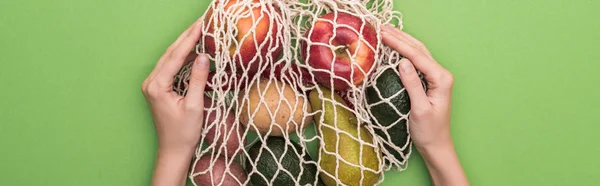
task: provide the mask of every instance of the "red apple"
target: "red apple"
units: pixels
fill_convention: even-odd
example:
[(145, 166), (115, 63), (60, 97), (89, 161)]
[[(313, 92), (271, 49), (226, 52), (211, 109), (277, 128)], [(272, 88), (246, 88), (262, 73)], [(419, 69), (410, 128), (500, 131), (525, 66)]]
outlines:
[(345, 91), (337, 91), (335, 92), (339, 94), (342, 99), (350, 109), (354, 109), (355, 107), (354, 103), (355, 102), (351, 101), (350, 96), (351, 92)]
[[(329, 13), (320, 17), (314, 25), (305, 35), (313, 44), (309, 46), (307, 42), (302, 41), (302, 53), (309, 66), (318, 69), (326, 70), (329, 72), (323, 72), (313, 71), (316, 81), (324, 86), (338, 90), (343, 90), (352, 86), (344, 81), (345, 79), (355, 85), (361, 84), (374, 65), (378, 44), (377, 35), (376, 31), (372, 25), (353, 15), (339, 12), (336, 19), (336, 13)], [(333, 47), (342, 47), (334, 51)], [(349, 28), (355, 28), (356, 32)], [(362, 35), (362, 40), (358, 34)]]
[[(243, 72), (243, 69), (247, 69), (247, 73), (255, 74), (260, 68), (270, 64), (266, 63), (266, 58), (269, 57), (275, 62), (281, 53), (282, 47), (282, 43), (277, 39), (278, 29), (278, 25), (282, 24), (275, 21), (271, 21), (273, 14), (280, 14), (278, 9), (261, 3), (260, 0), (253, 0), (251, 4), (241, 3), (241, 0), (223, 0), (224, 6), (225, 14), (217, 15), (213, 15), (213, 10), (210, 8), (205, 16), (205, 21), (204, 26), (207, 28), (208, 32), (214, 34), (217, 30), (214, 26), (228, 28), (230, 25), (222, 25), (219, 20), (224, 19), (231, 19), (233, 14), (241, 16), (239, 18), (235, 18), (236, 22), (234, 34), (236, 34), (236, 41), (220, 41), (224, 43), (231, 43), (231, 45), (224, 49), (218, 49), (213, 36), (209, 35), (205, 35), (204, 39), (205, 43), (204, 47), (210, 55), (214, 56), (217, 51), (224, 52), (221, 50), (229, 50), (231, 59), (235, 62), (238, 68), (237, 72)], [(221, 1), (216, 1), (215, 8)], [(263, 45), (259, 52), (257, 47)]]

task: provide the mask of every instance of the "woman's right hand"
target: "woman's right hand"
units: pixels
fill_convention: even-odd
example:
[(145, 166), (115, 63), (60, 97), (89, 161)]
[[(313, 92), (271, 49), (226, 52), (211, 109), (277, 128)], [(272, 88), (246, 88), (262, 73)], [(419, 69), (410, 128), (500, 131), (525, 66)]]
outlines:
[[(409, 126), (410, 134), (416, 148), (424, 158), (433, 181), (435, 185), (468, 185), (468, 182), (460, 164), (454, 148), (450, 132), (450, 118), (453, 76), (450, 72), (437, 63), (423, 43), (406, 33), (398, 29), (391, 26), (382, 26), (382, 32), (383, 40), (385, 44), (399, 52), (404, 57), (401, 61), (399, 67), (400, 77), (410, 97), (411, 109), (409, 120)], [(427, 92), (423, 87), (421, 81), (418, 75), (417, 70), (421, 71), (424, 75), (427, 83)]]
[[(453, 77), (451, 73), (435, 61), (429, 51), (422, 43), (406, 33), (389, 25), (382, 28), (384, 43), (399, 52), (404, 58), (400, 61), (399, 70), (401, 79), (410, 97), (411, 104), (410, 121), (410, 133), (416, 147), (420, 149), (425, 149), (431, 147), (447, 146), (452, 142), (450, 134), (450, 117)], [(415, 68), (424, 74), (427, 85), (427, 91), (425, 91)]]

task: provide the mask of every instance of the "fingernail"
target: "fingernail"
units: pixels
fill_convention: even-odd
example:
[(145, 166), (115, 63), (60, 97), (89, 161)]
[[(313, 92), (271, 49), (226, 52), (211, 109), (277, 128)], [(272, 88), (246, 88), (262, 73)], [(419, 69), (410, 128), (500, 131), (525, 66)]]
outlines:
[(193, 68), (194, 67), (198, 67), (199, 66), (201, 62), (200, 61), (202, 60), (200, 56), (199, 56), (195, 59), (197, 60), (194, 60)]
[(382, 25), (381, 28), (382, 32), (384, 32), (389, 28), (385, 25)]
[(198, 67), (203, 65), (209, 61), (209, 58), (205, 55), (207, 54), (200, 54), (195, 62)]
[(384, 35), (388, 35), (389, 33), (389, 32), (386, 27), (382, 27), (381, 30), (382, 33), (384, 33)]
[(395, 29), (396, 27), (394, 25), (390, 24), (386, 24), (385, 23), (384, 28), (389, 29)]
[(401, 60), (400, 61), (400, 68), (402, 72), (408, 72), (413, 69), (412, 65), (408, 59), (404, 58)]

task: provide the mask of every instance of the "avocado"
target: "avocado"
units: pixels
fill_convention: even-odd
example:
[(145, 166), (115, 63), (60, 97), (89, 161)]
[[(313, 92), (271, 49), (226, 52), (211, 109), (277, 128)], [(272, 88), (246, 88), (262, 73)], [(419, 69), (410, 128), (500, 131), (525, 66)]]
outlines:
[[(288, 144), (286, 144), (287, 139), (280, 137), (270, 136), (265, 140), (266, 148), (262, 148), (262, 142), (258, 141), (248, 150), (249, 158), (246, 162), (246, 170), (249, 174), (251, 181), (254, 186), (281, 185), (312, 185), (316, 182), (318, 186), (324, 186), (321, 180), (318, 180), (318, 173), (316, 163), (307, 163), (310, 161), (317, 162), (312, 160), (307, 151), (302, 155), (303, 148), (295, 142), (290, 140)], [(304, 161), (301, 166), (299, 155), (303, 156)], [(294, 181), (303, 170), (298, 183)], [(292, 176), (283, 170), (278, 170), (280, 166), (292, 175)], [(256, 170), (253, 173), (253, 162), (256, 162), (255, 166)], [(272, 158), (274, 154), (276, 159)], [(270, 150), (272, 154), (268, 152)]]
[[(409, 112), (411, 107), (408, 92), (402, 89), (405, 89), (398, 74), (396, 68), (391, 67), (383, 71), (375, 80), (376, 82), (373, 86), (367, 87), (366, 92), (367, 103), (372, 106), (369, 111), (372, 115), (372, 125), (380, 125), (380, 127), (387, 127), (396, 123), (395, 125), (387, 129), (388, 137), (383, 129), (375, 129), (375, 133), (381, 137), (385, 141), (399, 147), (404, 147), (405, 143), (410, 143), (410, 141), (406, 119), (398, 120), (402, 117), (393, 109), (396, 108), (401, 113), (405, 115)], [(384, 143), (384, 147), (399, 161), (404, 161), (404, 159), (399, 152), (389, 145)], [(406, 155), (410, 153), (411, 150), (410, 145), (401, 152)], [(384, 99), (389, 99), (390, 103), (377, 103)], [(380, 96), (378, 93), (379, 90)]]

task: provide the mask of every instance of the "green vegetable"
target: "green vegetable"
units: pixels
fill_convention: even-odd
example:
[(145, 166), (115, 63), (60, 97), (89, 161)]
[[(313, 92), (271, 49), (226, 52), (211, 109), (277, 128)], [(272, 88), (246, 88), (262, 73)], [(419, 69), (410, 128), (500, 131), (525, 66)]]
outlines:
[[(368, 87), (366, 93), (367, 103), (372, 106), (369, 112), (373, 115), (372, 122), (375, 125), (379, 125), (386, 127), (396, 123), (394, 126), (387, 129), (389, 136), (385, 134), (384, 130), (375, 130), (376, 134), (378, 135), (386, 141), (399, 147), (403, 147), (405, 144), (410, 142), (410, 138), (408, 136), (407, 120), (405, 119), (398, 121), (401, 117), (394, 109), (395, 108), (403, 114), (407, 114), (410, 110), (411, 105), (407, 91), (403, 91), (404, 86), (402, 83), (400, 78), (397, 73), (396, 68), (387, 69), (377, 77), (375, 86)], [(401, 154), (408, 154), (411, 150), (409, 146), (400, 153), (388, 145), (384, 143), (384, 147), (399, 161), (405, 161)], [(387, 98), (391, 98), (389, 103), (380, 103), (374, 106), (372, 105)], [(381, 97), (378, 95), (377, 90), (380, 92)], [(398, 94), (401, 90), (402, 92)]]
[[(302, 147), (293, 141), (289, 141), (290, 143), (286, 144), (286, 139), (274, 136), (270, 136), (265, 140), (267, 148), (263, 149), (261, 141), (257, 141), (248, 151), (250, 157), (246, 162), (246, 169), (249, 174), (251, 181), (254, 186), (281, 185), (297, 185), (294, 179), (297, 179), (302, 169), (302, 174), (298, 183), (301, 185), (313, 185), (318, 178), (318, 174), (316, 164), (306, 163), (312, 160), (307, 151), (305, 151), (303, 157), (304, 161), (301, 165), (298, 155), (302, 155)], [(255, 166), (258, 172), (252, 172), (253, 167), (251, 162), (256, 162)], [(292, 176), (282, 170), (278, 170), (280, 164), (283, 168), (293, 175)], [(321, 186), (325, 185), (318, 179), (317, 185)], [(260, 175), (263, 175), (267, 180), (266, 180)], [(271, 150), (272, 154), (267, 151)], [(260, 158), (258, 157), (260, 153)], [(259, 158), (257, 162), (255, 161)]]

